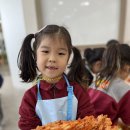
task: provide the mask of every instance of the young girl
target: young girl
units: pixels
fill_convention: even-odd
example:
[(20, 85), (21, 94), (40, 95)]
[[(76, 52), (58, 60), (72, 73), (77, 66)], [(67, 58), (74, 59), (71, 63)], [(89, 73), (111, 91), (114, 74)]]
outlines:
[[(19, 128), (22, 130), (28, 130), (36, 128), (36, 126), (40, 125), (44, 125), (50, 122), (61, 120), (74, 120), (78, 118), (82, 118), (88, 115), (93, 115), (94, 113), (93, 107), (90, 102), (89, 97), (84, 90), (76, 81), (70, 82), (66, 75), (64, 73), (73, 47), (71, 42), (71, 38), (69, 33), (63, 26), (53, 25), (48, 25), (35, 34), (30, 34), (25, 38), (18, 57), (18, 66), (21, 71), (20, 76), (24, 82), (32, 82), (37, 76), (37, 84), (25, 92), (21, 105), (19, 109), (20, 118), (19, 123)], [(76, 79), (75, 75), (71, 72), (73, 79)], [(77, 58), (76, 63), (79, 59), (74, 55), (74, 58)], [(37, 70), (41, 74), (37, 75)], [(33, 44), (31, 44), (33, 38), (34, 40)]]
[(111, 44), (113, 45), (109, 46), (108, 47), (105, 51), (103, 57), (103, 67), (100, 73), (97, 78), (96, 82), (90, 86), (92, 87), (88, 89), (89, 95), (93, 104), (94, 104), (95, 110), (97, 115), (103, 114), (107, 114), (112, 120), (113, 123), (116, 123), (120, 117), (124, 124), (130, 126), (130, 109), (129, 111), (130, 103), (130, 86), (125, 83), (125, 79), (127, 78), (130, 73), (130, 46), (126, 44)]

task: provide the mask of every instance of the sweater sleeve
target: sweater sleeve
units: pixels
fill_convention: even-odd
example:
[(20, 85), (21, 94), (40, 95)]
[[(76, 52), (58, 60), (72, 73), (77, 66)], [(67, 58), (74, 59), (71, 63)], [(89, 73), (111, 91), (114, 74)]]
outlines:
[(90, 98), (87, 91), (84, 90), (80, 85), (76, 85), (76, 90), (74, 90), (75, 92), (75, 94), (78, 100), (78, 106), (77, 115), (77, 119), (80, 118), (84, 118), (86, 116), (94, 115), (95, 117), (95, 112), (93, 104), (90, 102)]
[(122, 98), (119, 103), (119, 113), (118, 111), (119, 115), (119, 116), (126, 125), (130, 126), (130, 109), (129, 111), (130, 105), (130, 91), (128, 91)]
[(40, 120), (36, 114), (35, 110), (36, 102), (36, 94), (30, 89), (31, 90), (29, 90), (26, 92), (25, 93), (22, 100), (19, 110), (19, 114), (20, 116), (18, 124), (20, 129), (21, 130), (30, 130), (35, 128), (39, 125), (42, 125)]

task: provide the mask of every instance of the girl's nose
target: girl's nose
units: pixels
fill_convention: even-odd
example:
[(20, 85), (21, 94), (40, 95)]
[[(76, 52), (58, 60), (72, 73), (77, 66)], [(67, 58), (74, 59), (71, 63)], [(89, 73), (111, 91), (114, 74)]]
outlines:
[(49, 58), (49, 62), (56, 62), (56, 59), (54, 55), (51, 55)]
[(49, 62), (54, 63), (55, 63), (55, 60), (49, 60)]

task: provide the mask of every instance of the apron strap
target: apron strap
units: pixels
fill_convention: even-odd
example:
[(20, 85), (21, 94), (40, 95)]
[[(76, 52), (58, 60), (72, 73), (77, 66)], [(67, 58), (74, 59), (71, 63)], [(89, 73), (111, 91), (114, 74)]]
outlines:
[(37, 97), (38, 100), (42, 100), (42, 98), (40, 92), (40, 80), (38, 80), (37, 87), (38, 90)]
[(73, 86), (70, 86), (70, 85), (66, 76), (64, 74), (65, 81), (66, 79), (67, 86), (68, 96), (67, 109), (67, 119), (65, 120), (72, 120), (72, 108), (73, 110), (72, 105), (73, 101), (72, 103), (73, 93)]
[(67, 84), (67, 86), (71, 87), (67, 78), (65, 74), (63, 75)]
[(69, 86), (67, 87), (68, 95), (68, 100), (67, 105), (68, 103), (67, 108), (67, 120), (72, 120), (72, 108), (73, 110), (72, 105), (73, 101), (72, 103), (73, 93), (73, 86)]

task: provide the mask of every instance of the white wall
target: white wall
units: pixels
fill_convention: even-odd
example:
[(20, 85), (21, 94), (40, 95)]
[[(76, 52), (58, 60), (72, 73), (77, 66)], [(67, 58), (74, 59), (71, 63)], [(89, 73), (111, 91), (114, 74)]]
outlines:
[[(2, 26), (4, 39), (6, 48), (9, 65), (10, 70), (13, 83), (14, 87), (21, 88), (23, 87), (24, 89), (25, 84), (21, 83), (21, 79), (19, 77), (19, 71), (17, 65), (17, 59), (18, 53), (22, 44), (22, 42), (24, 38), (27, 34), (27, 33), (31, 32), (35, 32), (37, 30), (36, 21), (36, 14), (31, 14), (30, 18), (32, 19), (31, 23), (29, 20), (29, 24), (26, 16), (24, 16), (25, 12), (24, 14), (23, 5), (24, 7), (29, 18), (30, 13), (26, 10), (32, 9), (33, 12), (35, 12), (34, 3), (35, 3), (34, 0), (30, 0), (30, 4), (26, 4), (26, 2), (21, 0), (0, 0), (0, 9)], [(27, 9), (25, 9), (26, 6)], [(25, 3), (25, 7), (24, 5)]]
[(125, 29), (123, 42), (128, 43), (130, 44), (130, 0), (127, 0), (126, 9), (126, 14), (125, 25)]
[(104, 43), (112, 38), (114, 38), (118, 39), (119, 26), (120, 10), (120, 0), (71, 0), (41, 0), (42, 17), (43, 25), (48, 24), (57, 24), (64, 25), (67, 27), (71, 34), (73, 43), (76, 45), (82, 45), (87, 44), (85, 45)]
[(23, 19), (25, 24), (26, 34), (33, 33), (34, 33), (38, 30), (37, 19), (36, 9), (35, 4), (35, 0), (22, 0), (22, 8), (23, 6), (22, 10), (24, 15), (24, 19)]

